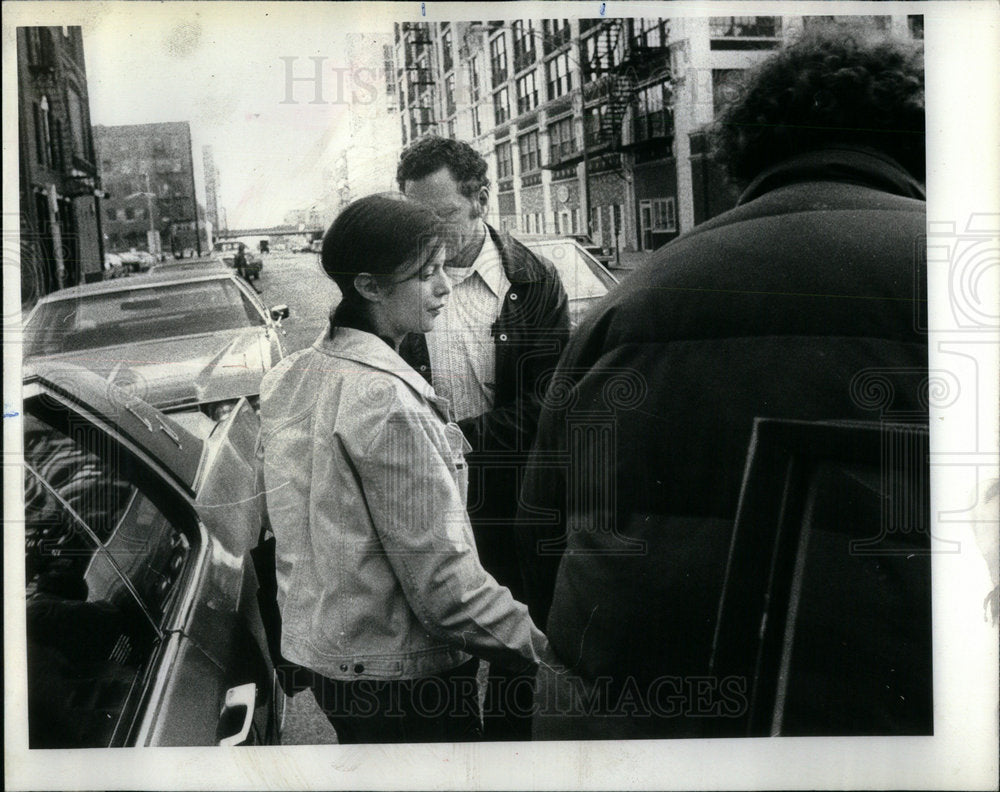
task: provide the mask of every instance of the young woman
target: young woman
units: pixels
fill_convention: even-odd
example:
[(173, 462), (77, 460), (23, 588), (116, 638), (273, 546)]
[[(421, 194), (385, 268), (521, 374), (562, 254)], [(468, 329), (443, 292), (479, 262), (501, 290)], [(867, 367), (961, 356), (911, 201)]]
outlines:
[(350, 204), (324, 235), (321, 264), (343, 293), (326, 332), (312, 346), (281, 361), (263, 380), (261, 402), (261, 433), (267, 506), (276, 541), (283, 656), (315, 672), (313, 691), (343, 743), (451, 741), (475, 739), (479, 731), (475, 656), (528, 672), (551, 657), (546, 638), (533, 624), (526, 609), (480, 567), (466, 509), (465, 441), (445, 402), (396, 352), (407, 332), (428, 332), (450, 295), (440, 228), (433, 213), (403, 199), (372, 195)]

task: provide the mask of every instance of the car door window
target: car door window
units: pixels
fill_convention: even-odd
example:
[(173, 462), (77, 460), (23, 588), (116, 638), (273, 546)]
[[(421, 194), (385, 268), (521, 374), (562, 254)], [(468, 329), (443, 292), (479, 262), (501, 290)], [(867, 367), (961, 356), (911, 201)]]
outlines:
[(181, 595), (179, 581), (193, 550), (191, 521), (175, 516), (171, 521), (138, 485), (135, 465), (115, 453), (116, 444), (95, 442), (93, 425), (71, 426), (68, 432), (45, 419), (45, 410), (25, 415), (24, 453), (25, 463), (26, 613), (29, 708), (29, 745), (33, 748), (104, 747), (123, 743), (136, 714), (136, 707), (149, 678), (172, 603)]

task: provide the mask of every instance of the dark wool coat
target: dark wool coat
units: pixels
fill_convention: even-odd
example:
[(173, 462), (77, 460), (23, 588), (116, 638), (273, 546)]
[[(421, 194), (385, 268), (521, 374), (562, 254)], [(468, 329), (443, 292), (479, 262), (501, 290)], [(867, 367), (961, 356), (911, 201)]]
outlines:
[[(737, 206), (666, 245), (589, 314), (571, 340), (540, 418), (536, 463), (528, 467), (517, 531), (531, 612), (562, 659), (585, 678), (644, 684), (665, 675), (707, 675), (713, 634), (743, 470), (754, 418), (879, 420), (881, 413), (851, 391), (853, 378), (866, 369), (896, 369), (894, 410), (927, 415), (912, 373), (927, 372), (927, 352), (919, 252), (924, 246), (925, 206), (921, 187), (893, 161), (874, 152), (840, 148), (796, 157), (764, 173), (743, 193)], [(601, 736), (664, 736), (696, 733), (683, 717), (628, 726), (619, 718)], [(574, 453), (582, 445), (590, 449), (585, 459)], [(565, 737), (575, 735), (571, 718)]]
[[(469, 513), (482, 565), (502, 584), (510, 588), (515, 597), (524, 601), (512, 527), (516, 513), (520, 478), (534, 438), (542, 395), (569, 337), (568, 296), (552, 263), (534, 254), (514, 238), (487, 226), (491, 239), (500, 251), (502, 266), (511, 285), (492, 331), (495, 347), (495, 391), (493, 409), (480, 416), (458, 422), (473, 449), (466, 459), (469, 465)], [(409, 334), (400, 345), (400, 355), (433, 385), (433, 376), (425, 337), (421, 334)]]

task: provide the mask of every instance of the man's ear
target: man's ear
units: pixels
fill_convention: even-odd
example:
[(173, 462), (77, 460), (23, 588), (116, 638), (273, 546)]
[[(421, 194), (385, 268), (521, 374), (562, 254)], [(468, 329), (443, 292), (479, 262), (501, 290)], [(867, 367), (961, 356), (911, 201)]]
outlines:
[(382, 301), (383, 293), (376, 278), (372, 275), (368, 273), (360, 273), (355, 276), (354, 283), (354, 287), (361, 296), (370, 302), (377, 303)]
[(489, 198), (489, 188), (484, 186), (480, 188), (477, 198), (477, 202), (479, 206), (481, 217), (485, 217)]

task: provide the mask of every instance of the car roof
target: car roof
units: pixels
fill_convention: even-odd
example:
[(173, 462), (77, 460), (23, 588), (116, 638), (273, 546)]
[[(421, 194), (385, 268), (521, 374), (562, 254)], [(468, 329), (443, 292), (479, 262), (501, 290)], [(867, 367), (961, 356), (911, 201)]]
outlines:
[(188, 490), (193, 492), (204, 448), (203, 441), (138, 397), (113, 384), (86, 368), (62, 361), (55, 367), (51, 364), (26, 362), (24, 366), (24, 398), (31, 398), (36, 390), (73, 404), (84, 413), (89, 412), (111, 426), (122, 437), (142, 449)]
[[(213, 258), (201, 260), (205, 267), (203, 274), (189, 270), (175, 272), (157, 267), (156, 271), (132, 276), (70, 287), (50, 293), (39, 300), (37, 305), (98, 294), (107, 294), (176, 283), (188, 283), (194, 280), (233, 280), (235, 276), (228, 268), (222, 269)], [(194, 260), (186, 260), (186, 263), (195, 263)]]

